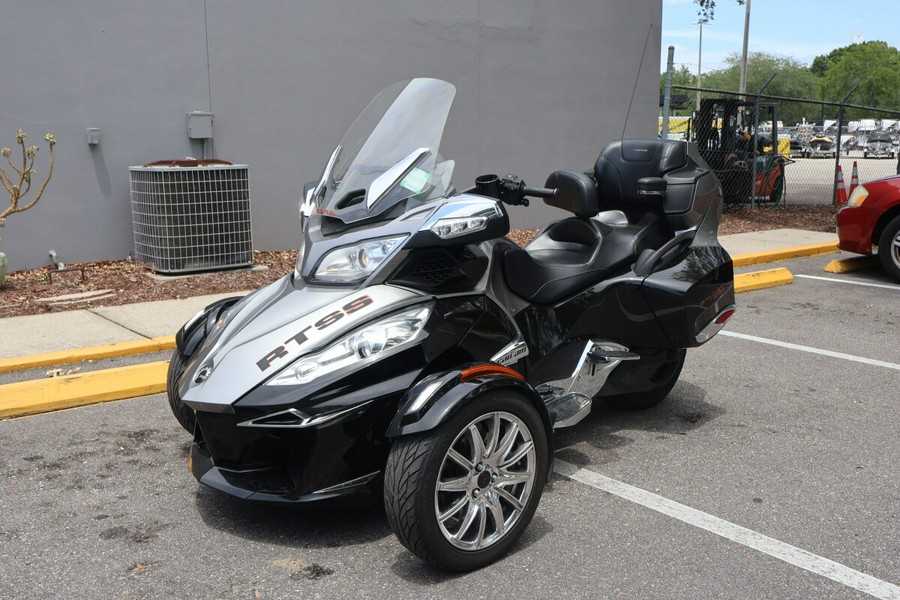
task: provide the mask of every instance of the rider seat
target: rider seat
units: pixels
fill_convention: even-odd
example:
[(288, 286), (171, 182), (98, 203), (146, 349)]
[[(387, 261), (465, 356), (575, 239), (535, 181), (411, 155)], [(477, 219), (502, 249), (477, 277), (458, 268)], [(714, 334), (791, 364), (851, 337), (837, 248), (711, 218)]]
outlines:
[[(686, 146), (683, 142), (626, 140), (611, 142), (602, 152), (595, 166), (593, 176), (573, 171), (557, 171), (548, 178), (545, 187), (558, 189), (557, 198), (544, 200), (548, 204), (572, 212), (575, 216), (551, 224), (524, 249), (512, 249), (504, 254), (504, 271), (510, 290), (534, 303), (552, 304), (627, 268), (647, 248), (656, 249), (670, 239), (673, 233), (666, 214), (665, 197), (643, 195), (639, 192), (637, 180), (647, 177), (661, 177), (685, 166), (687, 161)], [(674, 200), (680, 204), (682, 194), (678, 193)], [(601, 207), (611, 209), (600, 212)]]
[(509, 288), (518, 295), (535, 303), (552, 304), (594, 283), (602, 280), (632, 263), (642, 248), (646, 233), (652, 230), (647, 219), (632, 225), (621, 211), (609, 211), (598, 214), (599, 202), (593, 180), (585, 174), (572, 171), (560, 171), (551, 175), (545, 186), (559, 189), (558, 197), (546, 203), (574, 212), (575, 216), (551, 224), (524, 249), (511, 249), (504, 254), (504, 270)]

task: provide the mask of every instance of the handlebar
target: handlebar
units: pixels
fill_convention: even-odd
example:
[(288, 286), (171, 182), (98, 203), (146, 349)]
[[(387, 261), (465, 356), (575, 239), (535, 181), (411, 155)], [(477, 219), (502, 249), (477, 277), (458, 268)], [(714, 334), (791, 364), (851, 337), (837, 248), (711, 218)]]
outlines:
[(558, 188), (548, 188), (523, 186), (523, 195), (548, 199), (552, 199), (556, 197), (558, 192)]
[(484, 175), (476, 178), (476, 191), (483, 195), (496, 198), (507, 204), (529, 206), (529, 201), (526, 196), (550, 199), (557, 197), (558, 189), (535, 187), (526, 186), (524, 181), (516, 175), (509, 174), (500, 179), (497, 175)]

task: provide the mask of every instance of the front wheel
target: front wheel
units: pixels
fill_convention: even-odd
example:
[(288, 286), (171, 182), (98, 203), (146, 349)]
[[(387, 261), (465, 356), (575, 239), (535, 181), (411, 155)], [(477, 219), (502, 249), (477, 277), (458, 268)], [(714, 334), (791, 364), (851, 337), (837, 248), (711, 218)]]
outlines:
[(504, 555), (521, 535), (531, 520), (539, 502), (547, 475), (549, 447), (544, 425), (536, 409), (517, 393), (499, 390), (486, 393), (470, 402), (449, 420), (434, 430), (396, 440), (391, 449), (385, 470), (384, 501), (390, 526), (405, 547), (432, 566), (450, 571), (470, 571), (489, 565)]
[(885, 271), (895, 280), (900, 281), (900, 215), (888, 223), (880, 236), (878, 253), (880, 261)]
[(193, 410), (182, 401), (178, 392), (178, 387), (177, 383), (183, 373), (184, 373), (187, 361), (180, 351), (176, 348), (170, 360), (167, 376), (167, 391), (168, 401), (173, 414), (184, 429), (189, 433), (193, 434), (196, 422), (196, 418)]

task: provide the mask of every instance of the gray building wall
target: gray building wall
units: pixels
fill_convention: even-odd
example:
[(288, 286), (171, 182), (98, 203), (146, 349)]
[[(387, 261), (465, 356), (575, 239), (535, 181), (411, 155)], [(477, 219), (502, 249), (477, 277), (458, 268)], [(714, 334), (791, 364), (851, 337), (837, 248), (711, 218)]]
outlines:
[[(50, 131), (57, 137), (55, 173), (42, 201), (28, 212), (11, 216), (0, 234), (0, 247), (10, 258), (10, 271), (46, 265), (52, 248), (65, 263), (124, 257), (133, 249), (128, 167), (157, 160), (202, 156), (203, 144), (187, 139), (187, 112), (208, 111), (215, 113), (213, 156), (250, 166), (254, 246), (261, 250), (293, 248), (297, 243), (297, 204), (304, 182), (317, 178), (329, 154), (353, 119), (384, 86), (418, 75), (445, 79), (457, 85), (457, 97), (441, 152), (457, 161), (455, 185), (466, 188), (478, 173), (515, 173), (538, 186), (553, 169), (590, 167), (604, 143), (620, 137), (656, 136), (662, 0), (455, 0), (344, 0), (292, 3), (269, 0), (158, 0), (148, 3), (103, 0), (23, 2), (0, 22), (0, 62), (4, 88), (0, 104), (0, 146), (14, 146), (17, 127), (29, 133), (28, 142), (43, 146), (38, 154), (38, 177), (46, 173), (47, 149), (41, 138)], [(535, 227), (562, 213), (540, 203), (513, 211), (513, 227)], [(100, 128), (100, 145), (88, 146), (86, 130)], [(623, 126), (635, 83), (636, 91), (627, 128)]]

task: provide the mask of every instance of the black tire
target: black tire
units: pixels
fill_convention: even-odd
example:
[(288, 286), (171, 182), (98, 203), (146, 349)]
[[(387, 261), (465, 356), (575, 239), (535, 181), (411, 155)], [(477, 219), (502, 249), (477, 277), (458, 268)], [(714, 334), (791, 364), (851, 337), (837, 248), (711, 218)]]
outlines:
[(897, 216), (887, 224), (879, 239), (879, 246), (878, 255), (883, 268), (895, 280), (900, 281), (900, 216)]
[(167, 378), (167, 391), (168, 401), (173, 414), (184, 429), (189, 433), (193, 434), (196, 420), (194, 411), (181, 400), (177, 388), (177, 383), (181, 376), (185, 372), (186, 360), (177, 348), (171, 357), (168, 369)]
[[(538, 505), (545, 483), (549, 457), (548, 441), (543, 422), (536, 409), (525, 399), (512, 391), (496, 390), (484, 394), (466, 405), (455, 415), (436, 429), (396, 440), (391, 449), (385, 470), (384, 495), (385, 508), (391, 528), (404, 546), (431, 566), (448, 571), (471, 571), (493, 563), (506, 553), (526, 529)], [(439, 481), (447, 486), (443, 491), (438, 489)], [(443, 512), (444, 519), (439, 521), (438, 512)]]
[(773, 189), (770, 195), (769, 199), (774, 205), (781, 201), (784, 192), (784, 188), (785, 180), (783, 175), (779, 175), (774, 184), (773, 185)]
[(677, 382), (683, 367), (686, 355), (686, 350), (682, 349), (677, 354), (674, 361), (663, 363), (657, 371), (651, 378), (656, 385), (653, 389), (643, 392), (610, 396), (598, 396), (598, 398), (610, 406), (619, 410), (634, 411), (652, 408), (663, 401)]

